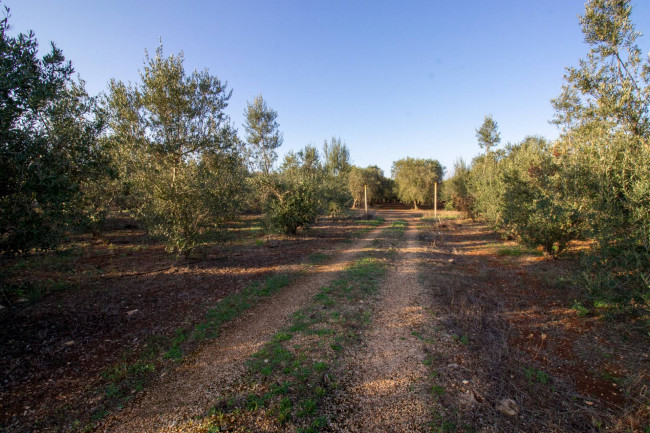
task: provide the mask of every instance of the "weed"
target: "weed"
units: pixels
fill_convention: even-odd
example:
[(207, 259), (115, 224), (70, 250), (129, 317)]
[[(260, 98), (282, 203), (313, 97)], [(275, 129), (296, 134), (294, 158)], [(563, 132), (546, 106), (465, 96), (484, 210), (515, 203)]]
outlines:
[(309, 398), (302, 402), (301, 408), (297, 415), (299, 417), (304, 417), (309, 415), (313, 415), (315, 413), (317, 406), (316, 402), (313, 399)]
[(433, 394), (437, 396), (440, 396), (446, 393), (445, 389), (442, 386), (438, 385), (433, 385), (432, 390), (432, 394)]
[(308, 262), (313, 264), (317, 264), (322, 262), (330, 258), (330, 255), (321, 252), (317, 252), (312, 254), (308, 257)]
[(291, 339), (293, 335), (291, 333), (285, 332), (279, 332), (273, 336), (272, 341), (277, 342), (287, 341)]
[(580, 302), (576, 300), (574, 300), (574, 304), (572, 305), (572, 309), (576, 311), (578, 314), (578, 316), (583, 317), (587, 316), (590, 312), (591, 311)]
[(549, 377), (547, 373), (541, 370), (537, 369), (533, 367), (526, 367), (523, 369), (525, 375), (529, 382), (536, 382), (545, 385), (549, 382)]

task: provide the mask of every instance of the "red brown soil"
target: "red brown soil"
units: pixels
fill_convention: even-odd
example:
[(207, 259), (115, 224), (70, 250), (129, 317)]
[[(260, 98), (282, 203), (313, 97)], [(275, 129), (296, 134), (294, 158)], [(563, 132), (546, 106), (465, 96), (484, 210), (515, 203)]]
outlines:
[(11, 284), (47, 284), (48, 280), (62, 281), (72, 288), (50, 293), (34, 303), (8, 296), (2, 303), (5, 308), (0, 310), (0, 369), (3, 373), (0, 385), (0, 430), (17, 431), (52, 428), (69, 423), (67, 411), (83, 417), (84, 407), (92, 407), (87, 391), (102, 384), (101, 371), (123, 359), (136, 356), (151, 336), (171, 336), (177, 328), (189, 329), (203, 318), (207, 310), (225, 296), (253, 282), (278, 273), (295, 274), (311, 253), (331, 250), (339, 242), (350, 237), (360, 226), (351, 222), (322, 222), (296, 237), (254, 235), (250, 230), (234, 230), (236, 237), (199, 252), (204, 256), (180, 260), (165, 252), (162, 245), (147, 238), (143, 231), (133, 228), (133, 222), (125, 218), (112, 218), (98, 241), (83, 236), (75, 241), (76, 249), (73, 254), (60, 258), (54, 253), (29, 258), (37, 265), (20, 266), (21, 259), (4, 259), (0, 265)]
[[(505, 243), (483, 225), (469, 221), (453, 221), (433, 227), (427, 240), (430, 246), (429, 267), (436, 266), (437, 277), (430, 273), (430, 286), (448, 285), (434, 288), (445, 305), (442, 322), (451, 334), (468, 334), (470, 343), (468, 348), (456, 343), (449, 351), (447, 361), (466, 366), (468, 376), (472, 374), (483, 387), (473, 391), (486, 396), (491, 408), (474, 407), (472, 415), (468, 411), (465, 420), (476, 427), (490, 419), (497, 431), (514, 429), (518, 431), (596, 431), (599, 423), (617, 431), (641, 431), (649, 425), (648, 390), (650, 365), (647, 337), (629, 330), (629, 324), (618, 323), (595, 316), (581, 317), (572, 307), (577, 299), (586, 304), (582, 290), (558, 278), (570, 276), (578, 271), (578, 259), (570, 255), (558, 260), (527, 254), (515, 257), (498, 255), (499, 248), (516, 246), (513, 242)], [(507, 397), (515, 399), (521, 408), (519, 419), (511, 419), (493, 409), (499, 400)], [(549, 382), (543, 384), (521, 372), (532, 369), (547, 373)], [(458, 402), (447, 400), (448, 406), (458, 406)], [(501, 346), (499, 337), (505, 338), (506, 346)]]

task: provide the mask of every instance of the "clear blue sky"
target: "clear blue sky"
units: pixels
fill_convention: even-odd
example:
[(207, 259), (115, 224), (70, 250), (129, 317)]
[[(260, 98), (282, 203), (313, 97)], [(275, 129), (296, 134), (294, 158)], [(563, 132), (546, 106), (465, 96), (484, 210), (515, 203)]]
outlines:
[[(233, 92), (228, 111), (243, 137), (243, 110), (259, 92), (278, 113), (284, 142), (279, 155), (310, 143), (320, 146), (327, 137), (339, 136), (347, 143), (354, 163), (361, 166), (377, 164), (389, 175), (392, 162), (405, 156), (436, 158), (449, 169), (458, 156), (469, 160), (479, 152), (474, 133), (489, 112), (500, 125), (503, 143), (520, 141), (526, 135), (537, 134), (556, 139), (558, 130), (548, 123), (554, 113), (549, 100), (560, 93), (564, 68), (575, 64), (588, 52), (576, 16), (585, 9), (583, 0), (367, 1), (171, 1), (5, 0), (3, 4), (11, 8), (13, 32), (34, 30), (43, 49), (53, 40), (64, 52), (93, 94), (104, 91), (109, 78), (137, 82), (146, 49), (153, 53), (161, 37), (167, 54), (184, 51), (186, 70), (209, 68), (209, 72), (228, 82)], [(650, 32), (650, 1), (635, 0), (633, 18), (638, 31)], [(645, 55), (650, 44), (645, 36), (639, 41)]]

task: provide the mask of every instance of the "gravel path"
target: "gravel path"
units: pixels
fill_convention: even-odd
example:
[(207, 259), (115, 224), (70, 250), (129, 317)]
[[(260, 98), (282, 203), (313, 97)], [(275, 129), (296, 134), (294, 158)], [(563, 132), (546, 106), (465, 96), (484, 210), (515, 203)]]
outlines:
[(343, 432), (409, 432), (424, 431), (429, 418), (432, 405), (430, 389), (426, 387), (427, 369), (423, 362), (425, 358), (422, 342), (411, 332), (426, 320), (424, 308), (424, 291), (418, 280), (418, 257), (421, 252), (417, 245), (414, 213), (407, 216), (409, 227), (406, 231), (406, 245), (400, 249), (396, 268), (390, 271), (380, 293), (373, 322), (366, 338), (366, 345), (353, 355), (347, 367), (349, 382), (345, 384), (347, 389), (338, 396), (335, 402), (338, 422), (334, 429)]
[(221, 331), (218, 339), (204, 347), (175, 370), (160, 378), (145, 391), (128, 407), (105, 420), (99, 431), (121, 432), (178, 431), (178, 425), (193, 417), (204, 415), (213, 403), (218, 401), (245, 371), (245, 360), (258, 350), (275, 333), (285, 325), (290, 315), (312, 299), (320, 287), (326, 285), (380, 233), (380, 229), (375, 229), (354, 243), (343, 246), (334, 259), (325, 264), (316, 266), (304, 277), (225, 326)]

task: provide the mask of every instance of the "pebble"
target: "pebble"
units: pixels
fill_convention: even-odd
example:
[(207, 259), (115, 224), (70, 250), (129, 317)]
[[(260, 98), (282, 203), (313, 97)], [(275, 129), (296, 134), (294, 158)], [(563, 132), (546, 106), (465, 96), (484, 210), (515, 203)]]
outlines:
[(463, 380), (462, 381), (463, 384), (468, 384), (469, 382), (469, 380), (465, 380), (467, 379)]
[(501, 401), (497, 408), (499, 411), (507, 415), (512, 416), (516, 416), (520, 410), (514, 400), (507, 398), (502, 400)]

